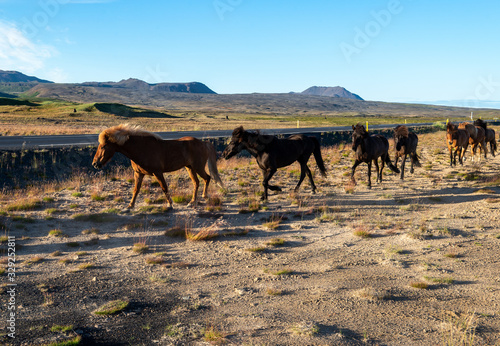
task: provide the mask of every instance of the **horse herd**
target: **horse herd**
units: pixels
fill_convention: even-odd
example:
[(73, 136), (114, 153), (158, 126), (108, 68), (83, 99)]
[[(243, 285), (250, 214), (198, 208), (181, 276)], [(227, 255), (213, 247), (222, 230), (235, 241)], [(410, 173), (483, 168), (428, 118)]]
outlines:
[[(185, 167), (193, 183), (193, 194), (189, 205), (197, 206), (197, 193), (199, 186), (198, 174), (205, 182), (202, 197), (207, 199), (207, 190), (212, 177), (221, 188), (223, 183), (218, 173), (216, 152), (212, 144), (193, 137), (185, 137), (175, 140), (164, 140), (158, 135), (127, 124), (121, 124), (102, 131), (99, 136), (99, 145), (93, 160), (93, 166), (98, 169), (103, 167), (118, 152), (123, 154), (131, 160), (135, 183), (133, 195), (128, 207), (133, 208), (145, 175), (152, 175), (157, 179), (167, 199), (167, 209), (172, 209), (172, 202), (163, 173), (175, 171)], [(263, 173), (263, 200), (268, 200), (268, 190), (281, 191), (280, 187), (268, 183), (278, 169), (289, 165), (296, 161), (300, 164), (301, 174), (294, 191), (297, 191), (307, 174), (313, 193), (316, 189), (312, 174), (307, 164), (312, 154), (321, 174), (326, 176), (326, 170), (323, 160), (319, 141), (316, 137), (299, 134), (295, 134), (283, 139), (270, 135), (264, 135), (257, 131), (247, 131), (241, 126), (234, 129), (230, 142), (222, 154), (225, 159), (229, 159), (244, 150), (254, 156)], [(400, 179), (404, 180), (405, 163), (408, 155), (411, 163), (410, 174), (414, 172), (414, 166), (421, 167), (417, 153), (418, 136), (402, 124), (394, 129), (395, 165), (391, 162), (389, 154), (389, 142), (383, 135), (370, 134), (362, 124), (352, 125), (352, 149), (355, 153), (355, 160), (351, 172), (351, 181), (355, 184), (354, 174), (357, 166), (362, 163), (368, 163), (368, 187), (371, 188), (371, 167), (374, 163), (377, 173), (377, 182), (382, 182), (382, 173), (385, 163), (394, 173), (400, 173)], [(470, 144), (473, 156), (478, 146), (486, 154), (486, 143), (490, 143), (492, 156), (496, 152), (495, 131), (486, 127), (486, 123), (477, 119), (474, 124), (464, 123), (457, 126), (451, 123), (447, 124), (447, 142), (450, 154), (451, 165), (456, 164), (456, 157), (459, 153), (459, 162), (463, 164), (463, 155)], [(398, 158), (402, 158), (401, 170), (397, 168)], [(204, 169), (208, 165), (209, 175)], [(377, 158), (381, 158), (380, 167)]]
[(480, 150), (480, 155), (483, 151), (485, 159), (487, 156), (487, 143), (489, 143), (492, 156), (495, 156), (495, 152), (497, 149), (495, 130), (487, 128), (487, 123), (478, 118), (473, 124), (469, 123), (461, 123), (457, 126), (451, 122), (447, 124), (447, 144), (449, 149), (450, 161), (450, 166), (456, 165), (456, 159), (458, 154), (459, 162), (462, 166), (465, 153), (469, 145), (471, 146), (471, 150), (472, 162), (479, 146)]

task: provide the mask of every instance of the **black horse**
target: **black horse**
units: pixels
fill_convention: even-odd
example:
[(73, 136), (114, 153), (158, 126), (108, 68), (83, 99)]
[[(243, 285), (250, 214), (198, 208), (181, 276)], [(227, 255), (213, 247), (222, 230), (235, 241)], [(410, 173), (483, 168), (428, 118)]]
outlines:
[(409, 131), (407, 127), (403, 125), (398, 125), (394, 130), (395, 154), (395, 166), (397, 167), (398, 160), (400, 157), (402, 158), (400, 179), (404, 181), (404, 176), (405, 164), (407, 156), (409, 155), (411, 165), (410, 169), (410, 173), (413, 174), (414, 172), (414, 166), (421, 167), (417, 153), (418, 137), (415, 133)]
[(483, 128), (485, 132), (485, 140), (486, 144), (490, 143), (490, 151), (493, 157), (495, 157), (495, 151), (497, 150), (496, 137), (495, 131), (492, 129), (487, 127), (487, 123), (485, 122), (481, 119), (478, 119), (474, 121), (474, 126), (478, 126)]
[(250, 154), (256, 158), (257, 162), (263, 173), (263, 183), (264, 191), (263, 200), (267, 200), (268, 196), (268, 189), (275, 191), (282, 191), (278, 186), (269, 185), (269, 181), (278, 169), (289, 165), (296, 161), (300, 162), (301, 172), (299, 181), (294, 190), (298, 190), (306, 174), (310, 181), (313, 193), (316, 189), (311, 172), (307, 165), (309, 158), (313, 153), (321, 174), (325, 177), (326, 171), (320, 149), (320, 143), (316, 137), (299, 134), (293, 135), (285, 139), (280, 139), (271, 135), (263, 135), (258, 132), (245, 131), (243, 127), (241, 126), (233, 130), (231, 141), (222, 154), (225, 159), (229, 159), (243, 150), (247, 150)]
[[(371, 166), (373, 161), (377, 170), (377, 182), (382, 182), (382, 172), (385, 162), (391, 170), (396, 173), (400, 173), (399, 169), (393, 165), (390, 159), (388, 151), (389, 149), (389, 144), (387, 139), (381, 135), (370, 135), (362, 124), (352, 125), (353, 132), (352, 139), (352, 150), (355, 151), (355, 161), (352, 167), (351, 180), (355, 185), (355, 180), (354, 176), (356, 167), (363, 162), (368, 163), (368, 188), (371, 188)], [(379, 170), (378, 160), (379, 156), (381, 159), (381, 165)]]

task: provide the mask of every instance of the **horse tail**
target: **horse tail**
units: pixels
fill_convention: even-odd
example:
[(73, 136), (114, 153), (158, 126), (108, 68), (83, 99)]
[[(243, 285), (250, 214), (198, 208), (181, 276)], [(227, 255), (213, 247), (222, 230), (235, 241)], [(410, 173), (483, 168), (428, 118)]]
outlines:
[(495, 135), (493, 141), (489, 142), (491, 143), (490, 147), (491, 145), (491, 150), (493, 153), (493, 155), (496, 150), (497, 152), (497, 144), (495, 139)]
[(388, 152), (386, 152), (386, 154), (385, 161), (389, 168), (395, 173), (399, 174), (400, 172), (400, 170), (391, 162), (390, 157)]
[(313, 142), (314, 146), (313, 153), (318, 167), (320, 171), (323, 176), (326, 176), (326, 170), (323, 159), (322, 160), (321, 148), (319, 140), (315, 137), (314, 136), (310, 136), (310, 137)]
[(204, 142), (208, 153), (207, 163), (208, 165), (209, 173), (210, 177), (214, 179), (217, 184), (222, 188), (224, 188), (224, 185), (219, 175), (217, 165), (217, 157), (215, 149), (212, 143), (208, 142)]
[(417, 151), (413, 152), (410, 155), (412, 159), (415, 166), (417, 167), (421, 167), (421, 165), (420, 160), (419, 162), (420, 156), (415, 152)]

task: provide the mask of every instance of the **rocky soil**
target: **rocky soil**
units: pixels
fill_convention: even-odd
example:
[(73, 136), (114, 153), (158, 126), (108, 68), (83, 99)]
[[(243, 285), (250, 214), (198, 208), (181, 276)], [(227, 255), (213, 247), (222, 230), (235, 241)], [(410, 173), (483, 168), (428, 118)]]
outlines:
[[(410, 175), (408, 163), (405, 181), (386, 169), (383, 183), (366, 188), (366, 165), (358, 166), (356, 187), (348, 182), (353, 155), (348, 144), (324, 149), (323, 154), (329, 173), (326, 179), (315, 173), (318, 193), (312, 196), (307, 179), (298, 194), (292, 193), (300, 168), (295, 164), (278, 172), (272, 180), (284, 189), (281, 193), (271, 193), (268, 204), (259, 202), (261, 174), (253, 159), (239, 158), (219, 162), (219, 169), (227, 189), (211, 188), (212, 198), (193, 209), (184, 202), (192, 187), (185, 170), (166, 175), (177, 202), (173, 211), (164, 212), (160, 186), (147, 180), (133, 212), (123, 212), (132, 193), (132, 173), (102, 176), (91, 180), (73, 179), (60, 186), (43, 186), (24, 193), (3, 193), (1, 201), (3, 236), (16, 236), (15, 339), (9, 337), (7, 328), (9, 291), (7, 271), (2, 276), (2, 302), (0, 310), (3, 343), (18, 345), (48, 344), (72, 340), (83, 345), (198, 345), (205, 344), (270, 345), (500, 345), (500, 159), (491, 157), (473, 163), (469, 152), (464, 167), (450, 167), (444, 132), (420, 135), (419, 153), (423, 165)], [(127, 302), (128, 306), (114, 314), (100, 315), (94, 313), (106, 303), (117, 300)], [(6, 269), (8, 241), (2, 239), (2, 267)], [(312, 158), (309, 167), (318, 173)], [(22, 207), (30, 201), (33, 207)]]

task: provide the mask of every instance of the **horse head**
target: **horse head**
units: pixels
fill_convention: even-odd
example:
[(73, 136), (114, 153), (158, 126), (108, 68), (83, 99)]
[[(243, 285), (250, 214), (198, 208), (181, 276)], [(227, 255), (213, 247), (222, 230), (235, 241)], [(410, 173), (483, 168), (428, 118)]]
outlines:
[(477, 126), (482, 127), (485, 131), (487, 128), (487, 123), (481, 119), (478, 119), (474, 121), (474, 125)]
[(99, 145), (96, 153), (93, 160), (92, 164), (94, 168), (99, 169), (103, 167), (107, 163), (108, 163), (115, 153), (117, 149), (117, 144), (109, 140), (109, 135), (103, 131), (99, 137)]
[(456, 145), (458, 134), (458, 130), (457, 126), (450, 122), (447, 125), (446, 137), (447, 139), (448, 146), (453, 147), (455, 142)]
[(233, 130), (232, 136), (230, 141), (228, 145), (224, 151), (223, 150), (222, 156), (226, 159), (230, 158), (242, 151), (245, 147), (245, 143), (248, 137), (248, 133), (244, 130), (243, 126), (239, 126)]
[(358, 123), (357, 125), (352, 125), (353, 132), (352, 137), (352, 149), (353, 151), (357, 151), (358, 146), (359, 146), (364, 138), (368, 137), (368, 133), (364, 127), (364, 126)]
[(394, 130), (394, 138), (396, 151), (401, 151), (402, 147), (407, 145), (408, 141), (409, 132), (407, 127), (402, 125), (398, 125)]

